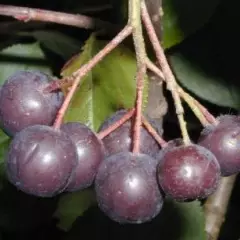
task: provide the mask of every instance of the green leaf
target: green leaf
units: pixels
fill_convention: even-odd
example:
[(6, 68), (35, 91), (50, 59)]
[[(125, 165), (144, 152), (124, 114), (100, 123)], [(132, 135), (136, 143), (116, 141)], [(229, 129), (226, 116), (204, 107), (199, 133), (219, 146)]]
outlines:
[(11, 140), (1, 129), (0, 132), (0, 190), (1, 188), (1, 183), (2, 179), (6, 178), (5, 177), (5, 156), (8, 150), (8, 147), (11, 141)]
[(48, 64), (48, 62), (45, 58), (44, 54), (39, 45), (39, 43), (35, 43), (21, 44), (17, 44), (10, 47), (6, 48), (0, 52), (0, 83), (3, 83), (6, 79), (17, 71), (20, 70), (35, 70), (42, 71), (46, 73), (51, 74), (51, 70)]
[(166, 200), (163, 208), (158, 217), (154, 223), (156, 225), (159, 232), (159, 236), (161, 236), (161, 239), (176, 240), (206, 240), (207, 238), (205, 231), (205, 220), (203, 211), (199, 201), (197, 201), (182, 203), (170, 200)]
[(65, 60), (67, 60), (75, 54), (81, 50), (82, 44), (81, 42), (60, 32), (56, 31), (38, 30), (40, 31), (35, 31), (30, 34), (34, 37), (47, 48), (53, 52), (59, 55)]
[(82, 216), (87, 209), (93, 204), (96, 202), (94, 192), (92, 189), (87, 189), (80, 191), (63, 195), (60, 199), (58, 203), (58, 207), (54, 215), (59, 221), (57, 227), (67, 232), (70, 228), (71, 230), (72, 225), (77, 218), (77, 217)]
[[(236, 109), (240, 109), (240, 84), (232, 78), (232, 79), (227, 76), (223, 73), (224, 68), (217, 64), (217, 59), (210, 57), (207, 53), (204, 58), (204, 56), (200, 56), (195, 50), (192, 54), (184, 54), (180, 52), (176, 52), (172, 54), (169, 58), (173, 69), (176, 75), (178, 80), (184, 87), (192, 92), (201, 98), (217, 105), (234, 108)], [(201, 49), (198, 51), (202, 51)], [(225, 68), (226, 74), (227, 72)]]
[(189, 0), (163, 0), (163, 9), (164, 13), (163, 18), (163, 44), (164, 48), (169, 48), (179, 43), (184, 39), (206, 24), (215, 11), (220, 1), (218, 0), (199, 0), (195, 1)]
[[(76, 94), (75, 95), (65, 116), (65, 121), (76, 121), (83, 122), (96, 131), (102, 122), (111, 114), (120, 108), (130, 108), (134, 106), (136, 93), (136, 83), (135, 79), (136, 69), (136, 61), (133, 53), (123, 46), (119, 46), (109, 54), (83, 78)], [(107, 42), (99, 41), (92, 35), (86, 43), (82, 53), (76, 57), (66, 65), (62, 72), (62, 76), (69, 76), (81, 66), (93, 57), (99, 50), (103, 48), (106, 43)], [(147, 97), (147, 81), (145, 81), (144, 96), (144, 104), (146, 103)]]

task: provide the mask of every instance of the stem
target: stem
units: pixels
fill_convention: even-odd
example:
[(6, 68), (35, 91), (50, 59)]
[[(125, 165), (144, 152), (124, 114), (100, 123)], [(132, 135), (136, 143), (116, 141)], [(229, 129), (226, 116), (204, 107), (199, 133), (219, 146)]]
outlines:
[(146, 62), (146, 64), (148, 68), (149, 69), (158, 76), (164, 81), (165, 81), (165, 78), (161, 70), (149, 59), (147, 59)]
[(117, 121), (106, 129), (102, 131), (97, 134), (99, 139), (102, 139), (112, 132), (114, 131), (127, 121), (132, 117), (135, 111), (135, 109), (132, 109), (130, 110), (125, 114)]
[(167, 144), (167, 143), (164, 139), (163, 140), (157, 132), (151, 125), (143, 115), (142, 118), (142, 122), (147, 131), (151, 134), (161, 147), (164, 148)]
[(199, 120), (202, 125), (205, 126), (209, 125), (209, 121), (208, 121), (203, 113), (199, 107), (196, 103), (196, 100), (190, 95), (186, 92), (180, 87), (178, 87), (178, 91), (182, 99), (184, 99), (184, 100), (189, 106), (195, 115)]
[(97, 29), (102, 28), (107, 29), (116, 30), (116, 25), (114, 28), (112, 24), (106, 22), (99, 19), (94, 19), (94, 18), (79, 14), (72, 14), (60, 12), (31, 8), (14, 6), (8, 5), (4, 5), (0, 4), (0, 15), (9, 16), (13, 17), (21, 21), (27, 22), (32, 20), (36, 21), (40, 21), (56, 23), (66, 25), (72, 26), (80, 28), (91, 29)]
[(54, 124), (54, 128), (59, 128), (63, 120), (64, 115), (77, 88), (83, 76), (85, 75), (98, 63), (109, 53), (123, 41), (126, 37), (130, 35), (132, 31), (132, 27), (128, 25), (126, 25), (118, 34), (115, 38), (114, 38), (100, 51), (86, 64), (85, 64), (79, 69), (71, 75), (75, 78), (75, 80), (68, 93), (58, 113)]
[(137, 88), (136, 97), (135, 110), (136, 108), (135, 116), (135, 120), (133, 138), (133, 153), (138, 153), (140, 150), (141, 129), (142, 121), (142, 106), (143, 96), (144, 80), (146, 73), (146, 68), (145, 59), (147, 58), (146, 53), (145, 46), (142, 29), (140, 9), (141, 0), (129, 0), (129, 23), (133, 28), (133, 40), (136, 54), (137, 62), (137, 69), (136, 82)]
[(184, 144), (188, 145), (191, 142), (188, 133), (186, 126), (186, 123), (184, 117), (184, 111), (182, 106), (181, 101), (177, 88), (177, 84), (174, 76), (167, 61), (164, 51), (160, 44), (152, 23), (144, 0), (141, 3), (142, 14), (142, 18), (144, 23), (151, 42), (156, 53), (156, 56), (160, 66), (161, 66), (163, 74), (165, 77), (165, 82), (166, 80), (168, 90), (171, 91), (174, 102), (179, 123), (183, 139)]
[[(189, 106), (195, 115), (199, 120), (203, 126), (205, 126), (209, 124), (209, 122), (207, 118), (205, 116), (202, 111), (203, 110), (199, 108), (200, 104), (201, 103), (199, 103), (179, 86), (177, 87), (180, 96)], [(148, 59), (147, 59), (146, 63), (148, 68), (149, 69), (165, 81), (164, 75), (160, 69)]]
[(202, 105), (196, 100), (194, 98), (195, 105), (197, 105), (200, 110), (208, 121), (209, 123), (217, 125), (218, 123), (218, 122), (214, 116)]
[(64, 87), (69, 85), (70, 87), (73, 83), (74, 81), (75, 80), (70, 77), (65, 77), (63, 78), (58, 80), (54, 80), (50, 82), (48, 86), (44, 89), (44, 92), (52, 92), (60, 89)]
[(205, 216), (205, 223), (206, 221), (205, 229), (207, 233), (208, 237), (207, 239), (210, 240), (217, 240), (220, 232), (221, 227), (225, 219), (225, 215), (227, 211), (228, 203), (231, 196), (231, 193), (236, 179), (236, 175), (231, 176), (227, 177), (222, 177), (218, 188), (215, 193), (208, 198), (204, 206)]

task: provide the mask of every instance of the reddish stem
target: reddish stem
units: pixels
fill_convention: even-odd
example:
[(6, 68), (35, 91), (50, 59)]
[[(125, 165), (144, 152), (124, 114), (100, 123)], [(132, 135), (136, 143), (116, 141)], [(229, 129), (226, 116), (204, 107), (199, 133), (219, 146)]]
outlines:
[(132, 27), (128, 25), (126, 25), (118, 34), (118, 35), (114, 38), (100, 51), (87, 63), (82, 66), (82, 67), (72, 74), (72, 75), (75, 79), (75, 80), (68, 93), (58, 113), (54, 124), (54, 128), (59, 128), (63, 120), (64, 115), (67, 110), (73, 96), (82, 78), (97, 64), (109, 53), (123, 41), (126, 37), (130, 35), (132, 31)]
[(168, 63), (165, 55), (163, 49), (160, 44), (150, 17), (144, 1), (142, 1), (141, 8), (141, 12), (143, 21), (147, 32), (153, 47), (156, 54), (156, 56), (160, 66), (161, 66), (165, 81), (166, 81), (168, 89), (170, 90), (172, 94), (175, 101), (176, 113), (179, 115), (184, 113), (183, 108), (180, 101), (177, 100), (179, 100), (179, 96), (177, 91), (175, 91), (176, 89), (176, 85), (175, 78), (172, 72)]
[(114, 131), (127, 121), (132, 117), (135, 111), (135, 109), (132, 109), (130, 110), (125, 114), (117, 121), (106, 129), (102, 131), (97, 134), (99, 139), (102, 139), (112, 132)]
[(44, 89), (44, 92), (52, 92), (60, 89), (64, 86), (67, 85), (65, 86), (69, 85), (71, 86), (73, 84), (74, 80), (75, 79), (70, 77), (66, 77), (58, 80), (51, 81), (48, 86)]
[(146, 64), (147, 68), (157, 75), (158, 76), (159, 76), (161, 80), (165, 81), (165, 78), (161, 70), (153, 63), (148, 59), (146, 62)]
[(173, 98), (177, 116), (184, 144), (186, 145), (190, 144), (191, 141), (187, 130), (185, 118), (184, 120), (184, 111), (179, 94), (177, 88), (178, 85), (169, 65), (163, 49), (159, 41), (157, 36), (146, 6), (145, 1), (141, 1), (141, 11), (142, 19), (144, 23), (145, 27), (154, 50), (156, 54), (157, 59), (164, 75), (168, 90), (171, 92)]
[[(192, 97), (181, 88), (178, 85), (178, 91), (180, 96), (187, 102), (186, 97), (191, 98), (191, 100), (193, 103), (199, 110), (203, 115), (203, 119), (199, 116), (197, 116), (197, 115), (193, 108), (192, 109), (192, 110), (196, 115), (200, 121), (203, 126), (206, 126), (207, 124), (216, 122), (216, 119), (209, 113), (207, 109), (202, 106), (199, 102)], [(147, 60), (146, 63), (147, 67), (158, 76), (163, 80), (165, 81), (165, 79), (161, 70), (154, 64), (149, 60)]]
[(162, 138), (161, 137), (157, 132), (151, 125), (143, 115), (142, 117), (142, 122), (144, 126), (147, 130), (154, 138), (162, 148), (166, 147), (167, 146), (167, 142)]
[(66, 13), (47, 10), (37, 9), (32, 8), (22, 7), (7, 5), (1, 5), (0, 3), (0, 15), (9, 16), (11, 16), (21, 21), (25, 21), (26, 22), (31, 20), (49, 22), (61, 24), (78, 27), (80, 28), (91, 29), (101, 28), (116, 29), (113, 25), (109, 23), (104, 21), (79, 14), (72, 14)]
[(146, 67), (145, 63), (139, 66), (139, 70), (138, 70), (136, 79), (137, 83), (136, 103), (135, 106), (136, 111), (135, 114), (135, 122), (134, 126), (133, 143), (133, 153), (139, 153), (140, 149), (141, 134), (142, 116), (142, 108), (143, 96), (144, 78), (146, 71)]
[(216, 125), (218, 124), (218, 122), (216, 118), (201, 104), (196, 100), (194, 100), (195, 103), (201, 111), (209, 123)]

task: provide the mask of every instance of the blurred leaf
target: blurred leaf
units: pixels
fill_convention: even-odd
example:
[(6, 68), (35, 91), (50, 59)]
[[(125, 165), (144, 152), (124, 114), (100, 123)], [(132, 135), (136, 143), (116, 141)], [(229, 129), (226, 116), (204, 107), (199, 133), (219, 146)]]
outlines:
[[(135, 78), (136, 70), (136, 62), (134, 54), (126, 48), (120, 45), (109, 54), (83, 78), (76, 94), (75, 95), (65, 116), (65, 121), (76, 121), (83, 122), (96, 131), (102, 122), (111, 114), (120, 108), (129, 108), (134, 106), (136, 86)], [(88, 40), (85, 45), (82, 53), (68, 62), (62, 72), (62, 76), (69, 76), (81, 66), (93, 57), (99, 50), (103, 48), (106, 42), (96, 40), (93, 34)], [(144, 104), (146, 103), (147, 97), (147, 81), (145, 81), (144, 98)]]
[(1, 51), (6, 48), (9, 47), (10, 47), (15, 44), (17, 44), (17, 39), (11, 38), (4, 38), (6, 39), (1, 39), (0, 44), (0, 51)]
[(2, 186), (1, 184), (3, 183), (1, 181), (4, 179), (5, 175), (5, 156), (8, 150), (8, 147), (10, 143), (11, 139), (1, 130), (0, 131), (0, 191)]
[(46, 73), (51, 74), (51, 70), (48, 64), (48, 62), (45, 58), (44, 54), (39, 45), (39, 43), (30, 43), (26, 44), (17, 44), (10, 47), (6, 48), (0, 52), (0, 84), (2, 84), (8, 77), (16, 72), (16, 71), (21, 70), (35, 70), (42, 71)]
[(57, 31), (48, 30), (40, 31), (41, 30), (37, 31), (31, 32), (31, 35), (34, 37), (47, 48), (53, 52), (59, 55), (65, 60), (67, 60), (75, 54), (81, 50), (82, 44), (81, 42), (67, 35)]
[(61, 197), (58, 203), (58, 207), (54, 215), (59, 221), (57, 226), (61, 229), (65, 231), (68, 231), (72, 226), (72, 225), (77, 218), (77, 217), (82, 216), (85, 211), (93, 204), (94, 204), (96, 200), (95, 199), (94, 193), (92, 189), (85, 189), (85, 190), (72, 193), (67, 193)]
[[(226, 73), (229, 73), (225, 67), (221, 67), (215, 58), (211, 58), (208, 54), (204, 57), (197, 55), (197, 50), (193, 52), (185, 55), (181, 52), (177, 52), (173, 53), (170, 57), (170, 62), (179, 82), (186, 88), (201, 98), (217, 105), (239, 109), (240, 107), (240, 85), (238, 80), (234, 77), (226, 76)], [(198, 52), (203, 50), (200, 48)], [(200, 59), (202, 57), (203, 64)], [(220, 74), (225, 71), (225, 73)], [(208, 51), (208, 48), (205, 49)]]
[(201, 206), (199, 201), (197, 201), (182, 203), (170, 200), (166, 200), (163, 208), (158, 217), (157, 221), (155, 222), (158, 227), (159, 231), (159, 235), (162, 239), (175, 240), (206, 240), (207, 238), (205, 231), (205, 223), (204, 214)]
[(163, 44), (164, 48), (169, 48), (181, 42), (185, 38), (193, 33), (200, 28), (205, 24), (206, 24), (215, 11), (220, 1), (221, 0), (199, 0), (195, 1), (189, 0), (163, 0), (163, 9), (164, 13), (163, 18)]

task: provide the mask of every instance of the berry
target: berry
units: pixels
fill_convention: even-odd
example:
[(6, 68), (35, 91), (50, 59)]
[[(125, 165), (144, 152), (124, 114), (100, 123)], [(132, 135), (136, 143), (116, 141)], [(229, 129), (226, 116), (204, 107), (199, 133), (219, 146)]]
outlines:
[(240, 171), (240, 120), (239, 116), (234, 116), (226, 115), (218, 118), (218, 125), (212, 125), (205, 127), (201, 133), (200, 137), (198, 141), (199, 145), (200, 145), (210, 150), (216, 157), (219, 163), (221, 168), (221, 172), (222, 176), (228, 176), (236, 173)]
[(101, 210), (114, 221), (121, 223), (141, 223), (152, 220), (161, 210), (163, 202), (163, 198), (158, 187), (156, 176), (156, 167), (155, 160), (144, 154), (135, 154), (128, 152), (122, 152), (110, 156), (102, 162), (96, 176), (95, 185), (96, 196), (98, 204)]
[(44, 90), (48, 85), (50, 81), (50, 77), (45, 74), (40, 72), (22, 71), (18, 71), (13, 75), (6, 80), (2, 87), (0, 97), (0, 120), (1, 126), (6, 133), (11, 136), (18, 132), (26, 127), (37, 124), (46, 125), (52, 125), (55, 118), (57, 112), (61, 105), (63, 101), (63, 95), (60, 91), (54, 92), (44, 92)]
[(76, 147), (66, 133), (52, 128), (48, 126), (39, 125), (35, 125), (26, 128), (15, 135), (12, 142), (11, 141), (9, 152), (7, 156), (6, 163), (7, 175), (11, 183), (24, 192), (33, 195), (43, 197), (51, 197), (63, 191), (69, 182), (77, 164), (77, 158)]
[(157, 173), (158, 180), (161, 187), (167, 196), (179, 201), (200, 199), (205, 198), (214, 192), (218, 185), (220, 178), (220, 167), (214, 155), (208, 150), (198, 145), (192, 144), (193, 145), (173, 147), (167, 151), (162, 151), (162, 156), (159, 155), (159, 163)]
[(78, 160), (78, 164), (75, 171), (75, 174), (65, 191), (75, 191), (83, 189), (88, 187), (92, 184), (99, 166), (104, 157), (105, 151), (101, 140), (97, 138), (96, 134), (93, 131), (83, 124), (76, 122), (70, 122), (62, 125), (61, 130), (68, 134), (72, 140), (75, 144), (77, 149)]
[[(124, 151), (128, 152), (132, 150), (132, 137), (133, 133), (134, 119), (132, 118), (133, 119), (129, 120), (123, 124), (118, 128), (105, 137), (104, 136), (103, 142), (107, 152), (107, 156), (109, 156), (119, 152), (124, 152)], [(140, 152), (148, 155), (154, 158), (159, 152), (161, 148), (159, 145), (149, 132), (143, 127), (141, 129), (141, 135)], [(119, 110), (113, 115), (109, 118), (104, 121), (99, 130), (99, 131), (103, 131), (104, 130), (113, 124), (121, 118), (128, 111), (124, 110)], [(153, 124), (153, 121), (150, 122)]]

